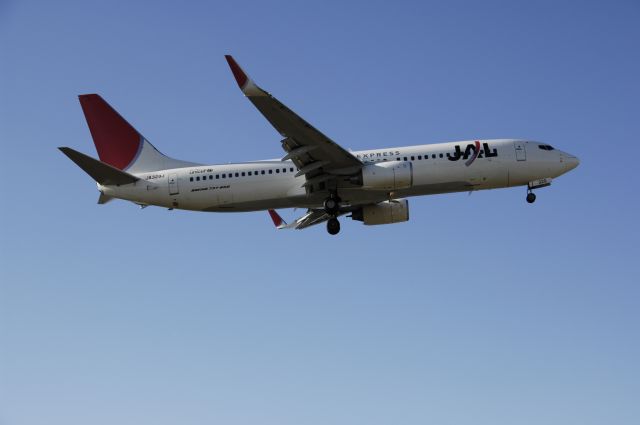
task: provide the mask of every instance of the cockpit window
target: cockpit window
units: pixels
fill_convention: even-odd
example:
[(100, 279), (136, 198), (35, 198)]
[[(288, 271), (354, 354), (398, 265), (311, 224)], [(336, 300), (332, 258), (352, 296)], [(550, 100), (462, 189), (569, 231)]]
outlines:
[(555, 149), (550, 145), (538, 145), (539, 149), (550, 151)]

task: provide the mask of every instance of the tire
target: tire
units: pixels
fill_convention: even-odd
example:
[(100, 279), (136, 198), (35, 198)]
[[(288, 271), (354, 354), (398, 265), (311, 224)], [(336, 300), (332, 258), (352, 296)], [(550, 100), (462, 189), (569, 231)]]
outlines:
[(536, 195), (535, 194), (531, 192), (532, 193), (528, 193), (526, 197), (526, 201), (531, 204), (532, 203), (534, 203), (536, 199)]
[(340, 223), (337, 218), (332, 218), (327, 221), (327, 230), (329, 234), (334, 235), (338, 234), (340, 231)]

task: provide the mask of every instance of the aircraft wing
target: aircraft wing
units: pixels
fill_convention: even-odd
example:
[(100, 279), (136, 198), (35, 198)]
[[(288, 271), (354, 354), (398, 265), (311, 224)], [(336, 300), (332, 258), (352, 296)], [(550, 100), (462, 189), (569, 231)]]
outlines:
[(273, 222), (277, 229), (295, 229), (300, 230), (326, 221), (331, 217), (322, 209), (308, 209), (306, 214), (289, 224), (286, 223), (275, 210), (269, 210), (269, 213)]
[(337, 175), (349, 175), (358, 171), (362, 166), (362, 162), (349, 152), (337, 144), (267, 92), (256, 85), (229, 54), (225, 57), (238, 84), (244, 94), (283, 137), (282, 144), (283, 148), (287, 153), (282, 159), (283, 161), (291, 159), (299, 169), (298, 175), (305, 175), (307, 180), (305, 186), (310, 187), (315, 184), (330, 180)]

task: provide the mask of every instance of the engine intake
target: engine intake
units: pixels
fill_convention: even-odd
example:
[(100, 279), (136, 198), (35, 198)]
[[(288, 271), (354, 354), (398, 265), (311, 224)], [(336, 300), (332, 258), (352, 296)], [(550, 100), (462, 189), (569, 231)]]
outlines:
[(361, 221), (366, 225), (371, 225), (390, 224), (394, 223), (405, 222), (409, 220), (409, 213), (408, 200), (404, 199), (386, 201), (373, 205), (367, 205), (353, 212), (351, 217), (355, 220)]
[(381, 190), (390, 191), (409, 188), (412, 186), (413, 180), (412, 163), (408, 161), (393, 161), (366, 165), (362, 168), (361, 173), (355, 183), (361, 184), (363, 189), (368, 190)]

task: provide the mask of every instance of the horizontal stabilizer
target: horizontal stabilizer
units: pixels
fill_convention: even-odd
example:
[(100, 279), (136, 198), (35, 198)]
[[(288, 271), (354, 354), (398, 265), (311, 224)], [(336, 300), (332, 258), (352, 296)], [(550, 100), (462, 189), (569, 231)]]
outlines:
[(60, 150), (70, 159), (97, 182), (102, 185), (121, 185), (130, 184), (136, 182), (139, 178), (118, 169), (110, 165), (67, 147), (59, 147)]
[(101, 192), (97, 203), (101, 205), (104, 204), (105, 204), (114, 199), (112, 196), (106, 195)]

